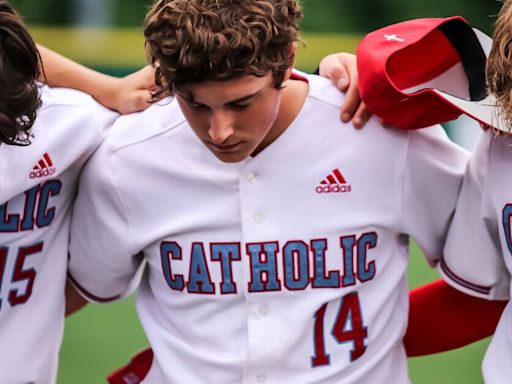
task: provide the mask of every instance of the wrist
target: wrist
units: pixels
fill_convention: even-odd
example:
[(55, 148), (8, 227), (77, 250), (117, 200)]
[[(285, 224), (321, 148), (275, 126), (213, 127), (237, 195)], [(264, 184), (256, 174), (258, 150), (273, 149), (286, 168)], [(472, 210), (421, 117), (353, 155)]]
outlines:
[(108, 75), (104, 75), (104, 79), (100, 83), (96, 84), (97, 86), (89, 92), (98, 102), (108, 108), (116, 111), (120, 110), (119, 100), (119, 96), (122, 91), (122, 79)]

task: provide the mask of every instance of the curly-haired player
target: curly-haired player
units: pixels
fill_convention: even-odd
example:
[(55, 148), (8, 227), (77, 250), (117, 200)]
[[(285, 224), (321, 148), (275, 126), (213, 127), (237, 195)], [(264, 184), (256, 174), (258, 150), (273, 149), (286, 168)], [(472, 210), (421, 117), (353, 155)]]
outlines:
[(453, 211), (468, 154), (450, 142), (439, 126), (412, 132), (381, 128), (376, 118), (370, 121), (366, 130), (352, 130), (339, 121), (339, 105), (344, 98), (328, 80), (307, 75), (308, 83), (290, 79), (302, 9), (296, 0), (168, 0), (156, 2), (147, 17), (145, 29), (148, 53), (158, 70), (158, 77), (175, 99), (165, 99), (141, 113), (120, 118), (85, 168), (74, 209), (70, 248), (70, 274), (82, 291), (100, 302), (120, 298), (134, 286), (140, 267), (147, 266), (138, 289), (138, 313), (155, 355), (145, 383), (183, 382), (190, 383), (264, 382), (275, 383), (408, 383), (405, 353), (401, 341), (407, 318), (406, 272), (409, 234), (416, 238), (431, 262), (440, 259), (444, 234)]
[(40, 75), (39, 54), (34, 43), (20, 19), (7, 1), (0, 0), (0, 127), (0, 253), (0, 372), (0, 383), (55, 383), (59, 348), (63, 330), (65, 303), (64, 293), (66, 278), (70, 214), (80, 168), (102, 139), (106, 128), (117, 115), (101, 107), (84, 94), (70, 90), (51, 90), (35, 82)]

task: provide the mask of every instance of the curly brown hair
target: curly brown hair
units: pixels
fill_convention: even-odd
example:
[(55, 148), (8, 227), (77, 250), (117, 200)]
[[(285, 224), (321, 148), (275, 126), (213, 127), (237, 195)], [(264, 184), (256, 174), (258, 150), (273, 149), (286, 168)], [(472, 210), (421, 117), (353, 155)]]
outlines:
[(272, 72), (274, 88), (280, 88), (286, 72), (293, 64), (292, 45), (299, 40), (298, 24), (302, 16), (302, 11), (298, 0), (157, 0), (146, 17), (144, 30), (148, 59), (156, 68), (156, 85), (166, 84), (164, 91), (155, 95), (157, 99), (165, 93), (174, 95), (175, 90), (188, 83), (212, 80), (219, 81), (233, 79), (245, 75), (264, 76)]
[(508, 122), (509, 126), (512, 126), (512, 0), (504, 0), (502, 7), (499, 13), (494, 27), (492, 48), (487, 63), (487, 81), (490, 92), (495, 96), (503, 118)]
[(0, 128), (0, 143), (15, 145), (30, 145), (30, 130), (36, 118), (36, 112), (40, 104), (40, 92), (36, 82), (40, 72), (40, 58), (35, 44), (25, 27), (21, 19), (7, 1), (0, 0)]

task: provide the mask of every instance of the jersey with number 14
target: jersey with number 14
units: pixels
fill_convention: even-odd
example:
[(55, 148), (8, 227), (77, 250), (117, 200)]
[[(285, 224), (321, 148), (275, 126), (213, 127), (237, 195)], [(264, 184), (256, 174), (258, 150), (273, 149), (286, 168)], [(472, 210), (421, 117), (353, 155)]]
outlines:
[(0, 360), (0, 383), (24, 383), (47, 384), (55, 383), (59, 348), (62, 336), (64, 319), (64, 287), (66, 278), (70, 215), (72, 202), (76, 193), (76, 184), (81, 167), (103, 138), (106, 126), (112, 123), (115, 115), (98, 106), (90, 97), (75, 91), (43, 87), (42, 92), (42, 104), (32, 131), (31, 145), (25, 147), (0, 145)]
[(445, 230), (455, 205), (467, 154), (450, 142), (440, 127), (411, 132), (383, 129), (374, 118), (363, 131), (339, 122), (339, 108), (344, 98), (326, 79), (310, 76), (307, 101), (291, 126), (261, 153), (236, 164), (221, 163), (194, 135), (175, 102), (163, 102), (140, 114), (119, 118), (109, 136), (85, 168), (73, 216), (70, 252), (70, 273), (82, 289), (98, 300), (116, 299), (130, 286), (133, 275), (144, 259), (149, 262), (138, 291), (138, 313), (156, 357), (144, 383), (408, 383), (406, 359), (401, 340), (407, 321), (408, 300), (405, 273), (407, 267), (409, 234), (415, 237), (433, 264), (441, 254)]

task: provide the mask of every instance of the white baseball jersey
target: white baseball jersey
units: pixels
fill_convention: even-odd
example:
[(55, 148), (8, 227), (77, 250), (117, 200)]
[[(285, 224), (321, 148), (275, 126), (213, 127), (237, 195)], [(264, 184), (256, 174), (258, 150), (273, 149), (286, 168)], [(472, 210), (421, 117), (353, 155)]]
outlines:
[(70, 249), (70, 273), (83, 290), (97, 300), (112, 300), (125, 294), (142, 259), (148, 262), (137, 296), (138, 313), (156, 357), (144, 383), (408, 383), (406, 357), (401, 342), (406, 327), (408, 304), (406, 277), (409, 235), (415, 237), (433, 264), (441, 254), (448, 223), (454, 209), (468, 154), (450, 142), (440, 127), (412, 132), (384, 129), (373, 119), (363, 131), (339, 122), (339, 109), (344, 97), (325, 79), (309, 76), (310, 94), (296, 119), (284, 133), (258, 155), (237, 163), (222, 163), (195, 136), (174, 101), (160, 103), (139, 114), (119, 118), (108, 137), (84, 169), (81, 188), (74, 208)]
[[(512, 209), (512, 137), (495, 138), (493, 132), (489, 131), (482, 134), (481, 140), (472, 156), (464, 178), (462, 190), (446, 244), (444, 259), (440, 265), (440, 270), (447, 282), (463, 292), (483, 298), (505, 300), (510, 299), (510, 275), (512, 271), (512, 235), (511, 231)], [(483, 368), (485, 382), (493, 384), (510, 383), (512, 376), (512, 366), (510, 362), (512, 355), (512, 308), (510, 302), (505, 309), (484, 360)]]
[(11, 384), (49, 384), (55, 382), (59, 348), (63, 332), (64, 314), (64, 289), (66, 276), (71, 205), (76, 193), (76, 184), (81, 167), (103, 138), (107, 123), (111, 124), (116, 115), (101, 108), (88, 96), (76, 91), (43, 87), (42, 93), (42, 106), (32, 130), (33, 134), (31, 145), (24, 147), (0, 145), (0, 347), (0, 383)]

